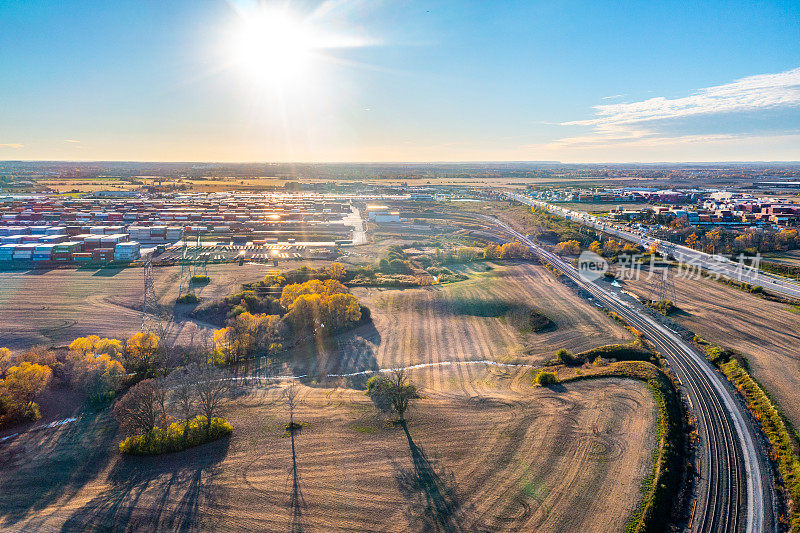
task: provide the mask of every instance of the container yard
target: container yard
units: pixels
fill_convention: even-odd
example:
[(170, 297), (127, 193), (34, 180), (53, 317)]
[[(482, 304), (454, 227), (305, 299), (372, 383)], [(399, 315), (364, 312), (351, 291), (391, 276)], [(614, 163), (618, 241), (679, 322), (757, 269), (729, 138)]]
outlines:
[(252, 261), (274, 262), (280, 259), (319, 259), (336, 257), (336, 247), (353, 244), (354, 230), (360, 230), (362, 222), (358, 210), (352, 206), (351, 198), (317, 194), (275, 194), (194, 193), (155, 195), (151, 197), (111, 198), (99, 197), (68, 197), (39, 195), (0, 198), (0, 267), (38, 268), (101, 262), (135, 263), (148, 256), (159, 262), (186, 260), (207, 262)]

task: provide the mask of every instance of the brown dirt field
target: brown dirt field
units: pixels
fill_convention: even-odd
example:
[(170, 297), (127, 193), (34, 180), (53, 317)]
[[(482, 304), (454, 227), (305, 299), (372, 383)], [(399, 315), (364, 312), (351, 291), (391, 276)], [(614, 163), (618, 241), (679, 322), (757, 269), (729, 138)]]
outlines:
[[(427, 390), (409, 414), (408, 437), (402, 428), (387, 426), (361, 391), (302, 387), (296, 420), (309, 424), (296, 434), (296, 460), (302, 503), (298, 520), (306, 531), (621, 531), (638, 498), (640, 485), (650, 467), (657, 407), (645, 384), (631, 380), (607, 379), (574, 383), (552, 389), (531, 387), (529, 372), (495, 369), (480, 372), (474, 378), (493, 385), (493, 390), (477, 396), (449, 387)], [(77, 531), (106, 530), (288, 530), (292, 521), (291, 440), (282, 434), (288, 415), (279, 386), (261, 386), (229, 404), (226, 415), (236, 429), (230, 438), (185, 452), (154, 458), (123, 458), (112, 450), (119, 438), (109, 429), (107, 414), (86, 414), (76, 423), (51, 431), (23, 435), (0, 449), (0, 528)]]
[[(143, 268), (138, 268), (88, 270), (63, 269), (0, 273), (0, 314), (2, 321), (0, 332), (0, 345), (15, 349), (23, 349), (35, 344), (59, 345), (71, 342), (74, 338), (91, 334), (116, 338), (121, 338), (139, 331), (141, 324), (140, 308), (143, 288)], [(240, 290), (242, 283), (261, 279), (271, 267), (264, 265), (247, 264), (240, 267), (233, 264), (208, 265), (212, 282), (195, 290), (202, 299), (217, 299)], [(162, 267), (153, 269), (157, 293), (164, 304), (173, 304), (179, 289), (180, 267)], [(174, 335), (189, 335), (193, 329), (204, 325), (189, 323), (174, 327)]]
[(786, 252), (771, 254), (765, 254), (764, 259), (771, 262), (792, 266), (800, 266), (800, 250), (791, 250)]
[[(677, 304), (682, 313), (674, 314), (672, 319), (708, 340), (740, 352), (746, 356), (751, 366), (754, 376), (775, 398), (795, 427), (800, 427), (800, 354), (797, 349), (800, 344), (800, 315), (794, 307), (768, 300), (710, 279), (691, 280), (675, 277)], [(648, 298), (650, 288), (645, 280), (625, 282), (625, 287), (641, 297)]]
[[(624, 342), (633, 338), (629, 332), (557, 280), (543, 267), (528, 263), (495, 263), (490, 272), (480, 272), (485, 267), (481, 262), (470, 273), (470, 279), (452, 284), (422, 289), (388, 290), (361, 288), (353, 291), (372, 311), (373, 320), (382, 340), (374, 348), (376, 358), (381, 368), (433, 362), (490, 360), (540, 363), (552, 357), (557, 349), (564, 348), (576, 352), (611, 343)], [(525, 333), (518, 327), (525, 318), (524, 313), (532, 308), (546, 315), (556, 324), (555, 328), (536, 333)]]

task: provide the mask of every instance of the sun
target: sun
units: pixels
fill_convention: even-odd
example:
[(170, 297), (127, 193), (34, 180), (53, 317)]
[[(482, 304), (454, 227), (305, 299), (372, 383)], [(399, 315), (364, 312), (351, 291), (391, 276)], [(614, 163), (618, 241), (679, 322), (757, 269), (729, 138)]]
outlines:
[(321, 47), (318, 34), (310, 24), (287, 11), (277, 10), (259, 10), (241, 18), (231, 34), (230, 51), (230, 60), (241, 72), (256, 81), (277, 86), (296, 81), (307, 76)]

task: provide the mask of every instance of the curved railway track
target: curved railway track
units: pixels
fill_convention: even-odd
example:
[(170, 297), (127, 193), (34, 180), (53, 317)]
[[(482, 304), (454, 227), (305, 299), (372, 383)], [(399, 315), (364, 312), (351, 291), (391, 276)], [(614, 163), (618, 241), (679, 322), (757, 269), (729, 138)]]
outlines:
[(695, 350), (674, 333), (631, 303), (624, 301), (594, 283), (583, 280), (574, 267), (538, 245), (510, 226), (492, 217), (483, 217), (508, 235), (528, 246), (536, 255), (556, 268), (608, 309), (617, 313), (647, 337), (662, 354), (678, 378), (689, 400), (692, 414), (696, 420), (700, 440), (699, 457), (700, 477), (697, 484), (696, 503), (689, 530), (699, 532), (756, 532), (777, 530), (771, 473), (757, 428), (729, 383)]

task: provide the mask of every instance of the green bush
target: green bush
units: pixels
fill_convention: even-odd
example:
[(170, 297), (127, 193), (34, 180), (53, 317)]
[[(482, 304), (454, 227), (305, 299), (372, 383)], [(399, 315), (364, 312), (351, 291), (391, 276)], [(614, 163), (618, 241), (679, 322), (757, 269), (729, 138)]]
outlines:
[(192, 304), (197, 303), (200, 301), (199, 297), (195, 294), (190, 292), (176, 299), (176, 303), (181, 304)]
[(542, 370), (536, 375), (535, 379), (535, 383), (542, 386), (546, 386), (556, 384), (558, 383), (558, 377), (556, 372), (551, 372)]
[(157, 428), (146, 434), (135, 435), (127, 438), (118, 445), (121, 453), (144, 456), (155, 455), (180, 451), (209, 442), (216, 440), (228, 435), (232, 432), (232, 426), (222, 418), (212, 418), (210, 427), (206, 425), (206, 417), (200, 415), (189, 421), (187, 429), (185, 423), (174, 423), (166, 428)]
[(568, 366), (580, 365), (583, 361), (575, 357), (572, 353), (567, 350), (562, 348), (557, 351), (556, 356), (556, 361), (561, 364)]
[(205, 284), (210, 283), (211, 279), (208, 275), (195, 275), (191, 276), (190, 281), (193, 284)]

